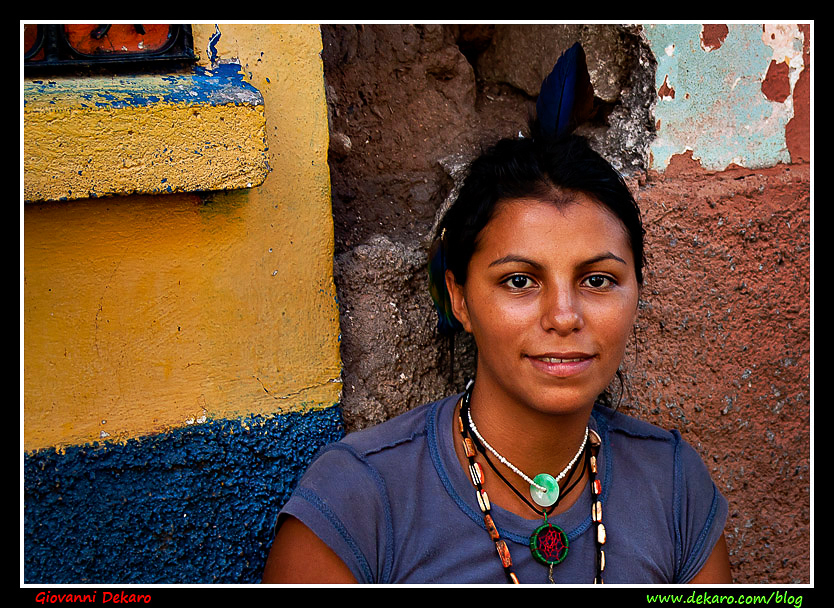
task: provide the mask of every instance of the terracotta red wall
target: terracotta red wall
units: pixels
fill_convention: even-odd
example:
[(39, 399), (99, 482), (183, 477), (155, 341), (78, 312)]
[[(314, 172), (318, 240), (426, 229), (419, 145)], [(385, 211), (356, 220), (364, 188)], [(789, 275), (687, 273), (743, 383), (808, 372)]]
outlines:
[(755, 171), (736, 169), (715, 173), (705, 172), (688, 159), (676, 159), (664, 175), (652, 175), (639, 190), (639, 203), (645, 214), (648, 248), (646, 291), (636, 334), (637, 345), (629, 365), (636, 414), (665, 427), (676, 427), (704, 456), (713, 478), (731, 503), (726, 535), (737, 583), (809, 582), (810, 398), (810, 167), (806, 164), (793, 164)]
[(802, 24), (802, 69), (794, 83), (789, 82), (787, 64), (771, 60), (760, 88), (767, 100), (792, 105), (793, 117), (785, 124), (784, 139), (789, 161), (751, 170), (732, 164), (722, 171), (706, 171), (690, 151), (675, 155), (663, 171), (650, 171), (636, 189), (648, 232), (647, 290), (637, 332), (636, 360), (632, 376), (634, 399), (640, 416), (664, 426), (675, 426), (702, 452), (716, 482), (731, 502), (726, 534), (736, 583), (806, 583), (810, 581), (811, 325), (810, 321), (811, 257), (810, 27)]

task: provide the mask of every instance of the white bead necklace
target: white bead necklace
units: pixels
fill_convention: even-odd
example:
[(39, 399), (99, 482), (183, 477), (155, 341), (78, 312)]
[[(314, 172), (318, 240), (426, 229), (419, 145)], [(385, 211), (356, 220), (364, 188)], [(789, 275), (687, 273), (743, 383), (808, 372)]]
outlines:
[(530, 493), (532, 498), (539, 506), (548, 507), (555, 503), (558, 499), (560, 489), (558, 484), (571, 469), (584, 451), (588, 438), (589, 430), (586, 425), (584, 437), (579, 449), (573, 458), (558, 476), (554, 477), (546, 473), (541, 473), (532, 479), (515, 466), (493, 448), (480, 434), (471, 416), (471, 409), (467, 411), (469, 426), (473, 433), (484, 446), (503, 464), (530, 484)]

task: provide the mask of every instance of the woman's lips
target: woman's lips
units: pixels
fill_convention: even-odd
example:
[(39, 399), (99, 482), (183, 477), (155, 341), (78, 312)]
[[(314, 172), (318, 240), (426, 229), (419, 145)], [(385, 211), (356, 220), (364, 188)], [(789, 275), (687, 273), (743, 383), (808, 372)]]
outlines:
[(591, 366), (594, 356), (583, 353), (560, 353), (558, 354), (549, 354), (532, 356), (528, 355), (527, 358), (536, 369), (554, 377), (567, 378), (583, 372)]

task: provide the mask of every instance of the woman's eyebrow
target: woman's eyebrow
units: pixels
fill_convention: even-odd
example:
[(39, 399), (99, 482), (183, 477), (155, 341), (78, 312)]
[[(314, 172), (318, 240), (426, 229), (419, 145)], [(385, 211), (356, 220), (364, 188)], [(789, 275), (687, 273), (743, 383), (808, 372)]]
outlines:
[(516, 254), (509, 254), (507, 255), (495, 260), (488, 265), (491, 267), (508, 263), (522, 263), (536, 268), (540, 268), (543, 266), (537, 262)]
[[(495, 260), (488, 265), (491, 267), (508, 263), (522, 263), (537, 268), (542, 268), (541, 264), (537, 262), (516, 254), (509, 254)], [(614, 260), (627, 266), (627, 262), (622, 258), (610, 252), (606, 252), (582, 262), (581, 266), (589, 266), (602, 261), (609, 260)]]
[(590, 259), (585, 261), (582, 265), (587, 266), (594, 264), (601, 261), (609, 260), (614, 260), (626, 265), (628, 264), (625, 260), (611, 252), (606, 252)]

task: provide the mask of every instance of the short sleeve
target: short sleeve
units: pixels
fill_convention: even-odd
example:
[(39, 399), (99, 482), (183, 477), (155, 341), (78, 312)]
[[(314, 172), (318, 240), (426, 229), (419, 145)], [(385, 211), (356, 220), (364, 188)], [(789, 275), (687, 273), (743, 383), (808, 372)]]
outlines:
[(284, 506), (279, 516), (292, 515), (301, 521), (342, 559), (360, 583), (383, 582), (391, 566), (385, 562), (390, 553), (391, 536), (390, 523), (390, 508), (387, 502), (384, 483), (375, 470), (348, 445), (338, 443), (330, 446), (317, 458), (302, 478), (292, 496)]
[(723, 534), (728, 512), (728, 503), (712, 480), (706, 466), (700, 456), (689, 444), (682, 440), (678, 431), (673, 431), (676, 440), (675, 453), (675, 484), (674, 513), (676, 524), (677, 560), (675, 578), (676, 583), (687, 583), (702, 569), (716, 544)]

